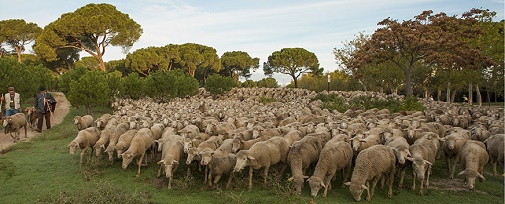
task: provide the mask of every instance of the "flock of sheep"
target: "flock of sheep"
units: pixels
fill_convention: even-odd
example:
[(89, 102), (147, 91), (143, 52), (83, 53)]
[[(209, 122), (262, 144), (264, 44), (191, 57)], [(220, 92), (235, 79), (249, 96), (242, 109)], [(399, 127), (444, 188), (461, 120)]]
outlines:
[[(413, 174), (412, 190), (418, 189), (419, 195), (429, 186), (431, 169), (438, 157), (444, 156), (451, 179), (455, 176), (456, 165), (460, 162), (462, 171), (457, 175), (465, 175), (468, 188), (475, 191), (475, 179), (484, 179), (483, 167), (489, 162), (493, 164), (494, 176), (499, 175), (496, 169), (497, 162), (503, 166), (504, 148), (504, 114), (502, 109), (449, 104), (444, 102), (424, 101), (427, 108), (423, 111), (406, 111), (392, 114), (386, 109), (350, 109), (343, 113), (321, 109), (321, 101), (310, 101), (317, 93), (301, 89), (273, 88), (237, 88), (215, 100), (203, 90), (196, 96), (189, 98), (178, 98), (166, 103), (160, 103), (150, 99), (133, 100), (129, 99), (118, 99), (113, 104), (114, 114), (105, 114), (96, 120), (88, 115), (75, 117), (74, 121), (79, 131), (76, 138), (68, 145), (72, 156), (78, 147), (81, 151), (80, 165), (87, 150), (91, 149), (88, 156), (89, 161), (94, 150), (97, 157), (106, 152), (111, 163), (121, 157), (123, 170), (136, 158), (138, 177), (142, 167), (148, 163), (147, 157), (155, 158), (159, 166), (158, 177), (164, 172), (171, 189), (173, 175), (182, 161), (189, 166), (197, 164), (205, 175), (205, 184), (216, 185), (224, 174), (228, 175), (227, 189), (232, 181), (234, 173), (249, 167), (249, 177), (248, 190), (252, 188), (254, 170), (261, 170), (263, 182), (267, 181), (270, 166), (278, 165), (283, 173), (287, 166), (290, 170), (289, 180), (297, 193), (301, 193), (304, 184), (308, 182), (312, 196), (316, 197), (320, 189), (324, 188), (323, 197), (326, 197), (337, 171), (342, 171), (343, 184), (348, 186), (356, 201), (361, 200), (362, 193), (366, 190), (366, 199), (371, 200), (376, 184), (382, 179), (381, 186), (388, 184), (388, 196), (391, 197), (395, 174), (401, 177), (397, 187), (402, 188), (406, 169), (411, 167)], [(391, 98), (402, 100), (402, 96), (357, 91), (353, 92), (330, 92), (348, 99), (365, 95), (384, 99)], [(264, 104), (260, 102), (263, 97), (274, 98), (275, 102)], [(415, 180), (421, 181), (418, 188)]]

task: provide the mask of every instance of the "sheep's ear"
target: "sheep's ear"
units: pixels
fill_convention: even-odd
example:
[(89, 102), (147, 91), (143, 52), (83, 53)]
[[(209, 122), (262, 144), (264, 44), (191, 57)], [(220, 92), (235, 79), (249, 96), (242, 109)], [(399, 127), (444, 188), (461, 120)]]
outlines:
[(484, 180), (485, 180), (484, 176), (481, 174), (477, 172), (479, 178), (483, 179)]
[(351, 182), (348, 182), (344, 183), (344, 185), (349, 186), (351, 185)]
[(365, 190), (368, 190), (368, 187), (364, 185), (361, 185), (361, 188)]
[(407, 149), (407, 154), (410, 158), (412, 156), (410, 151), (408, 150)]
[(163, 160), (161, 160), (157, 162), (158, 165), (165, 164), (165, 161)]
[(405, 159), (406, 159), (413, 162), (415, 160), (411, 157), (405, 157)]
[(303, 175), (302, 178), (305, 179), (309, 178), (309, 176), (307, 176)]
[(425, 164), (427, 164), (431, 166), (432, 166), (434, 165), (430, 162), (426, 160), (424, 160)]
[(70, 144), (65, 148), (70, 149)]
[(445, 136), (444, 138), (439, 138), (437, 139), (441, 142), (445, 142), (446, 140)]
[(321, 186), (325, 188), (326, 188), (326, 187), (323, 181), (321, 181)]
[(99, 148), (101, 148), (105, 149), (105, 145), (103, 144), (99, 146), (101, 147)]
[(363, 142), (366, 143), (368, 142), (364, 139), (360, 139), (359, 142)]
[(255, 158), (251, 156), (247, 156), (247, 159), (251, 160), (255, 160)]
[(458, 176), (462, 175), (466, 173), (466, 170), (464, 170), (462, 171), (457, 174)]
[(173, 164), (178, 164), (180, 163), (176, 160), (173, 160)]

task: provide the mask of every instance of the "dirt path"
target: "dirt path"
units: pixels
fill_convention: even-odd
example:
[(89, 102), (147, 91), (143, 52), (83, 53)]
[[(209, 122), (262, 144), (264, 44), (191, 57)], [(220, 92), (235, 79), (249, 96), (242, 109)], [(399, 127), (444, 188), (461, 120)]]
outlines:
[[(63, 93), (59, 92), (51, 92), (57, 102), (56, 108), (53, 115), (51, 119), (51, 126), (53, 126), (61, 123), (66, 115), (68, 114), (69, 110), (70, 104)], [(8, 134), (4, 134), (3, 128), (0, 132), (0, 154), (6, 148), (14, 143), (14, 139)], [(21, 130), (20, 138), (20, 142), (28, 141), (32, 138), (37, 136), (42, 133), (35, 132), (31, 127), (27, 127), (27, 136), (25, 139), (24, 133), (24, 129)], [(45, 122), (44, 120), (43, 133), (45, 130)]]

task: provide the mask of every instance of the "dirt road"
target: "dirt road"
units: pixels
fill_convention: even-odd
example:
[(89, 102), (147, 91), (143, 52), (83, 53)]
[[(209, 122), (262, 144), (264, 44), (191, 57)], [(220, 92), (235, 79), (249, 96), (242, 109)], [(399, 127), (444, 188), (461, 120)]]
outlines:
[[(51, 126), (53, 126), (61, 123), (66, 115), (68, 114), (69, 110), (70, 104), (63, 93), (59, 92), (51, 92), (57, 102), (56, 108), (53, 115), (51, 119)], [(0, 132), (0, 153), (7, 147), (14, 144), (14, 139), (8, 134), (4, 134), (3, 128)], [(24, 133), (24, 129), (21, 130), (20, 138), (20, 142), (27, 141), (31, 138), (35, 137), (42, 133), (35, 132), (31, 127), (27, 127), (27, 136), (25, 139)], [(43, 128), (43, 132), (48, 130), (45, 130), (45, 122), (44, 120)]]

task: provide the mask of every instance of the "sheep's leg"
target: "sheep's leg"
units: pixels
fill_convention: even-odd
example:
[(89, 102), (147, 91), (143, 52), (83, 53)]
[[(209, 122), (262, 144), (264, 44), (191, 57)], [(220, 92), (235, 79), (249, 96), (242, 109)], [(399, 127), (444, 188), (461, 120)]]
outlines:
[(401, 168), (400, 174), (399, 189), (401, 190), (403, 187), (404, 180), (405, 174), (406, 172), (404, 167), (402, 170)]
[(326, 198), (327, 196), (327, 191), (330, 187), (331, 190), (331, 181), (333, 177), (336, 174), (332, 174), (328, 176), (327, 176), (325, 180), (325, 185), (324, 189), (325, 187), (323, 194), (323, 198)]
[(213, 174), (212, 170), (210, 170), (208, 176), (208, 185), (211, 186), (212, 186), (213, 182), (211, 181), (213, 181), (213, 177), (212, 174)]
[(283, 175), (286, 169), (287, 165), (286, 163), (282, 163), (280, 174), (281, 175)]
[(429, 179), (432, 172), (432, 168), (433, 167), (429, 166), (427, 171), (426, 182), (425, 187), (428, 188), (429, 184)]
[(160, 164), (160, 165), (157, 176), (159, 178), (161, 176), (162, 166), (164, 166)]
[(414, 169), (413, 168), (412, 177), (413, 179), (412, 190), (415, 190), (416, 188), (416, 176), (417, 176)]
[(345, 183), (346, 183), (350, 174), (351, 165), (349, 165), (346, 167), (345, 168), (342, 173), (343, 181), (341, 188), (342, 186), (342, 188), (345, 187)]
[(169, 179), (169, 180), (167, 188), (170, 189), (172, 189), (171, 183), (172, 181), (172, 177), (171, 177), (167, 179)]
[(365, 186), (366, 184), (367, 190), (366, 188), (367, 192), (367, 195), (366, 200), (369, 201), (371, 200), (371, 196), (370, 189), (369, 181), (366, 181)]
[(375, 190), (375, 188), (377, 184), (379, 181), (379, 179), (382, 179), (383, 181), (383, 177), (379, 178), (377, 177), (372, 180), (371, 193), (370, 198), (372, 198), (374, 194)]
[(222, 176), (222, 174), (220, 174), (216, 175), (216, 176), (213, 183), (216, 184), (219, 182)]
[(270, 167), (268, 164), (266, 167), (265, 165), (264, 174), (264, 184), (267, 184), (267, 180), (269, 168)]
[(208, 178), (208, 170), (207, 166), (205, 166), (204, 179), (204, 184), (207, 184)]
[(453, 179), (454, 177), (455, 170), (458, 162), (459, 160), (459, 156), (456, 156), (453, 161), (451, 168), (450, 179)]
[(425, 194), (424, 193), (423, 190), (424, 192), (424, 179), (421, 179), (421, 181), (418, 194), (421, 195)]
[(253, 167), (250, 166), (249, 174), (249, 178), (248, 189), (250, 192), (252, 188), (252, 181), (253, 171)]
[(226, 185), (226, 189), (228, 190), (230, 185), (233, 178), (233, 173), (232, 171), (229, 175), (229, 177)]
[(451, 163), (450, 159), (448, 155), (445, 155), (446, 164), (449, 174), (451, 171)]
[(139, 177), (140, 175), (140, 167), (142, 166), (142, 162), (144, 158), (145, 155), (145, 151), (144, 153), (140, 155), (140, 157), (138, 161), (138, 169), (136, 177)]
[(388, 184), (389, 186), (388, 193), (388, 197), (391, 198), (393, 194), (392, 190), (395, 176), (395, 173), (396, 167), (393, 167), (392, 172), (390, 172)]
[(497, 159), (492, 161), (493, 163), (493, 176), (497, 176), (498, 175), (497, 172)]
[(83, 163), (83, 158), (85, 153), (87, 149), (85, 148), (81, 150), (80, 159), (80, 163), (78, 164), (82, 165)]

